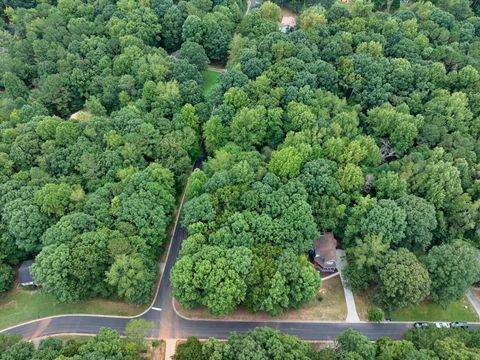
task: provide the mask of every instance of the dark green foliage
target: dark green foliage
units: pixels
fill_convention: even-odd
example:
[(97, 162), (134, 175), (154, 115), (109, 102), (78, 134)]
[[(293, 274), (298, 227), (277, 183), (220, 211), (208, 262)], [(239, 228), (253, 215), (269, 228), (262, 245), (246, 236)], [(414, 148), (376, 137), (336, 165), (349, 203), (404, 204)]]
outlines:
[[(333, 231), (349, 256), (348, 281), (354, 289), (377, 288), (377, 301), (391, 308), (419, 302), (430, 293), (430, 276), (417, 257), (428, 253), (433, 245), (464, 238), (478, 246), (480, 242), (477, 167), (480, 110), (476, 106), (480, 82), (478, 52), (472, 52), (472, 42), (478, 43), (477, 21), (464, 1), (433, 4), (420, 3), (406, 4), (397, 12), (400, 2), (391, 1), (371, 3), (358, 1), (350, 5), (324, 3), (328, 11), (318, 7), (307, 9), (299, 16), (299, 28), (285, 34), (277, 31), (278, 9), (269, 4), (249, 12), (240, 23), (230, 49), (228, 71), (209, 95), (213, 110), (203, 126), (205, 148), (211, 156), (204, 171), (194, 175), (183, 221), (192, 239), (185, 244), (187, 252), (205, 245), (246, 246), (253, 251), (253, 270), (248, 277), (246, 304), (253, 310), (265, 309), (263, 303), (276, 274), (276, 267), (267, 254), (256, 258), (258, 249), (265, 245), (273, 246), (272, 253), (278, 248), (304, 252), (317, 235), (305, 227), (299, 232), (294, 218), (309, 226), (312, 215), (318, 231)], [(234, 166), (255, 151), (265, 156), (265, 166), (260, 169), (251, 166), (237, 175)], [(194, 29), (201, 29), (201, 18), (191, 14), (183, 29), (185, 38), (206, 45), (196, 38)], [(280, 3), (295, 9), (311, 5), (289, 1)], [(243, 157), (235, 161), (231, 152), (241, 152)], [(398, 266), (394, 270), (385, 261), (386, 257)], [(305, 204), (298, 199), (304, 190), (306, 194)], [(284, 193), (289, 197), (288, 202), (279, 201)], [(374, 8), (388, 12), (374, 14)], [(288, 223), (288, 237), (282, 226)], [(412, 267), (418, 276), (410, 277)]]
[(0, 263), (0, 295), (2, 295), (9, 291), (12, 287), (14, 282), (14, 275), (13, 270), (10, 266), (6, 264)]
[(436, 214), (434, 206), (424, 199), (413, 195), (407, 195), (397, 200), (397, 204), (405, 211), (406, 219), (405, 238), (398, 244), (413, 251), (425, 251), (430, 245), (432, 241), (433, 233), (437, 226)]
[(203, 353), (203, 346), (201, 342), (197, 338), (193, 337), (189, 337), (185, 343), (182, 343), (177, 346), (175, 354), (173, 357), (174, 360), (207, 360), (207, 357)]
[[(206, 306), (213, 314), (225, 314), (234, 310), (237, 305), (244, 303), (253, 311), (263, 310), (275, 316), (290, 308), (296, 308), (309, 301), (315, 296), (320, 285), (319, 275), (306, 260), (303, 254), (310, 248), (312, 239), (318, 236), (311, 208), (308, 204), (306, 191), (298, 180), (284, 181), (272, 173), (268, 172), (262, 158), (253, 152), (243, 152), (233, 148), (221, 151), (205, 165), (205, 173), (196, 169), (189, 186), (189, 193), (195, 195), (185, 204), (182, 223), (189, 230), (190, 236), (183, 244), (181, 256), (173, 269), (171, 279), (174, 289), (174, 296), (186, 307)], [(235, 266), (230, 262), (234, 259)]]
[(480, 266), (478, 260), (478, 251), (465, 242), (457, 241), (452, 244), (445, 244), (433, 247), (425, 258), (425, 264), (432, 280), (432, 286), (431, 295), (434, 300), (445, 307), (451, 302), (461, 298), (469, 287), (480, 280)]
[(222, 342), (212, 339), (202, 343), (196, 338), (192, 337), (176, 348), (175, 360), (201, 360), (214, 358), (231, 359), (245, 358), (262, 360), (279, 359), (331, 360), (338, 359), (354, 359), (358, 360), (377, 359), (401, 359), (432, 360), (436, 359), (447, 360), (456, 358), (463, 359), (475, 359), (479, 349), (476, 340), (480, 334), (478, 330), (471, 331), (463, 329), (437, 329), (433, 326), (426, 329), (407, 330), (403, 340), (393, 340), (386, 337), (382, 337), (373, 342), (368, 338), (355, 330), (349, 329), (335, 339), (335, 347), (315, 350), (307, 343), (289, 335), (281, 335), (277, 331), (266, 328), (258, 328), (243, 335), (231, 334), (227, 341)]
[(31, 360), (33, 355), (35, 351), (34, 345), (31, 343), (20, 341), (22, 342), (18, 342), (4, 350), (0, 358), (3, 360)]
[(179, 51), (177, 56), (178, 58), (187, 60), (190, 63), (196, 66), (198, 70), (205, 70), (208, 64), (208, 59), (202, 46), (194, 42), (188, 41), (183, 43)]
[[(0, 262), (14, 265), (28, 257), (37, 256), (34, 275), (45, 291), (52, 293), (61, 301), (75, 301), (97, 296), (112, 296), (136, 303), (148, 303), (154, 290), (157, 270), (156, 259), (163, 249), (177, 194), (194, 160), (201, 155), (200, 138), (201, 125), (211, 109), (202, 95), (202, 72), (210, 61), (203, 48), (218, 61), (225, 60), (232, 33), (241, 16), (240, 2), (219, 1), (214, 5), (204, 2), (175, 4), (162, 0), (141, 4), (128, 0), (93, 3), (85, 1), (34, 4), (29, 2), (4, 2), (1, 9), (7, 23), (2, 34), (0, 121)], [(182, 39), (184, 23), (190, 13), (197, 14), (202, 30), (198, 39)], [(2, 276), (2, 292), (10, 287), (8, 276)], [(169, 56), (166, 52), (180, 49), (177, 56)]]
[[(377, 301), (391, 308), (418, 302), (430, 292), (429, 273), (432, 278), (431, 297), (445, 306), (479, 278), (471, 271), (449, 267), (435, 259), (450, 252), (453, 241), (461, 238), (478, 248), (480, 241), (478, 161), (480, 130), (480, 26), (477, 3), (461, 0), (404, 3), (399, 10), (399, 1), (359, 1), (346, 5), (325, 0), (313, 8), (310, 1), (277, 1), (301, 13), (297, 28), (284, 34), (278, 30), (279, 8), (269, 3), (245, 13), (245, 1), (108, 1), (94, 4), (84, 0), (73, 2), (4, 2), (2, 26), (0, 129), (0, 262), (12, 265), (39, 254), (34, 273), (48, 290), (64, 301), (112, 295), (137, 303), (149, 301), (156, 273), (155, 258), (162, 251), (177, 193), (204, 146), (209, 160), (191, 178), (182, 223), (190, 234), (172, 276), (175, 294), (188, 306), (205, 305), (218, 314), (230, 312), (240, 303), (275, 315), (290, 307), (298, 307), (313, 297), (319, 285), (318, 275), (303, 259), (320, 231), (332, 231), (349, 255), (348, 280), (354, 289), (377, 289)], [(224, 63), (228, 56), (227, 70), (206, 98), (202, 92), (202, 72), (209, 61)], [(383, 358), (396, 351), (396, 347), (384, 342)], [(447, 354), (456, 343), (446, 341), (438, 345)], [(229, 252), (239, 253), (239, 265), (232, 267)], [(427, 273), (416, 257), (426, 255)], [(472, 250), (458, 249), (470, 261)], [(202, 282), (194, 282), (197, 271)]]
[(401, 248), (396, 251), (390, 251), (383, 259), (379, 271), (379, 285), (375, 295), (378, 302), (382, 304), (389, 310), (400, 307), (404, 307), (421, 302), (430, 292), (430, 287), (431, 281), (428, 273), (424, 266), (417, 259), (414, 254), (403, 248)]

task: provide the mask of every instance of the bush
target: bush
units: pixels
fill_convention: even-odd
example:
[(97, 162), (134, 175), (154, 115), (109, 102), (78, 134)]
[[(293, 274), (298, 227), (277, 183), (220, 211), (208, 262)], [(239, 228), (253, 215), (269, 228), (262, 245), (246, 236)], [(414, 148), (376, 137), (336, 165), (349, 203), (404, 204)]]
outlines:
[(375, 307), (368, 310), (368, 320), (374, 322), (379, 322), (384, 320), (385, 316), (384, 312), (381, 308)]
[(0, 296), (5, 294), (6, 293), (12, 288), (14, 281), (14, 275), (11, 267), (5, 264), (0, 264)]

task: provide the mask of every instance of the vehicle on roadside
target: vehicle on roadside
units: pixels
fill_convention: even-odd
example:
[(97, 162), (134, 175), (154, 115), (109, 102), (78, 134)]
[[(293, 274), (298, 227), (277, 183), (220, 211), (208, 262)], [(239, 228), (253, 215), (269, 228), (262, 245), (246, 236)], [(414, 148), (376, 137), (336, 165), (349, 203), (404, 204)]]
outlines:
[(465, 329), (469, 327), (467, 323), (466, 322), (462, 322), (456, 321), (455, 322), (451, 322), (450, 325), (451, 328), (465, 328)]
[(450, 324), (446, 322), (436, 322), (435, 325), (438, 328), (450, 328)]
[(415, 322), (414, 325), (415, 328), (425, 328), (430, 326), (430, 324), (426, 322)]

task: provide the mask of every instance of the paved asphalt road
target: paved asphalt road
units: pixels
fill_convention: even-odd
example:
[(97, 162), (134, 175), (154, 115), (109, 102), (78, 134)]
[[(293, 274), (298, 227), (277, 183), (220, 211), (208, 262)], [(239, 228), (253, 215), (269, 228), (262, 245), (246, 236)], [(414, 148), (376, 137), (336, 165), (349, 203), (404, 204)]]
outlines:
[[(360, 331), (372, 339), (385, 336), (397, 339), (412, 325), (405, 323), (388, 322), (379, 324), (369, 323), (322, 322), (293, 322), (273, 321), (269, 322), (205, 320), (188, 320), (181, 317), (176, 313), (173, 307), (169, 277), (172, 268), (178, 255), (182, 242), (186, 237), (186, 232), (178, 224), (175, 228), (163, 275), (152, 307), (139, 317), (154, 322), (155, 326), (151, 333), (152, 337), (164, 338), (185, 338), (192, 335), (202, 338), (214, 337), (219, 338), (226, 338), (230, 332), (235, 331), (241, 333), (260, 326), (268, 326), (289, 334), (296, 335), (306, 340), (331, 340), (349, 327)], [(30, 338), (65, 333), (94, 334), (102, 327), (110, 327), (122, 333), (129, 318), (123, 317), (88, 315), (68, 315), (37, 320), (10, 328), (4, 331), (21, 334), (24, 338)], [(476, 328), (480, 325), (472, 325)]]

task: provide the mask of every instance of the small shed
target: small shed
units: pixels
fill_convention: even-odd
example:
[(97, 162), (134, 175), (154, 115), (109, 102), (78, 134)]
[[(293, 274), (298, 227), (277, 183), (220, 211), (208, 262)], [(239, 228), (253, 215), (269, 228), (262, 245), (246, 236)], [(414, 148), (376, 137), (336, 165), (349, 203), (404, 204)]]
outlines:
[(19, 282), (21, 286), (30, 286), (35, 285), (35, 283), (30, 271), (30, 266), (36, 261), (34, 260), (25, 260), (20, 266), (18, 270), (18, 274)]
[(334, 237), (332, 232), (328, 232), (321, 235), (320, 238), (314, 241), (312, 249), (310, 251), (310, 258), (318, 270), (322, 272), (335, 272), (337, 269), (337, 264), (336, 253), (337, 241)]

